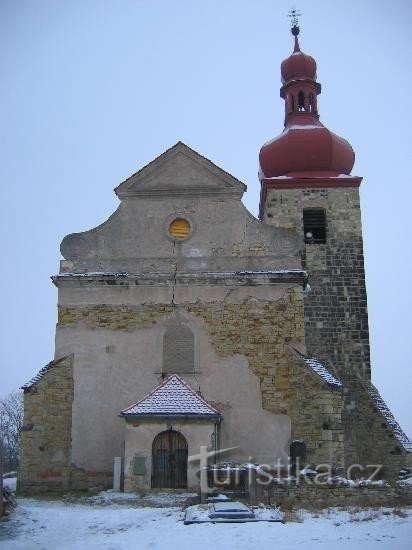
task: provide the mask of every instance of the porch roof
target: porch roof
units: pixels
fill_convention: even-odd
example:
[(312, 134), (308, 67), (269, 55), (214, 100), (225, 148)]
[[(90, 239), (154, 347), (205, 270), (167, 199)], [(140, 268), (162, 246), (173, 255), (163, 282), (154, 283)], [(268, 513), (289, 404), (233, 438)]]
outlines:
[(126, 417), (152, 417), (167, 416), (213, 418), (220, 418), (221, 414), (196, 392), (177, 374), (173, 374), (167, 378), (159, 385), (142, 399), (133, 405), (130, 406), (121, 411), (120, 416)]

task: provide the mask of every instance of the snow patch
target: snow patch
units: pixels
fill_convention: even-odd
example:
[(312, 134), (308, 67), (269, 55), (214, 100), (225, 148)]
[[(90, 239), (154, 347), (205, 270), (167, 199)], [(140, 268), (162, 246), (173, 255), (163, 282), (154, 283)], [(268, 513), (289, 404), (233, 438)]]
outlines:
[[(51, 501), (28, 499), (18, 499), (18, 506), (11, 516), (0, 524), (0, 545), (7, 550), (45, 549), (50, 550), (129, 550), (133, 548), (157, 550), (185, 550), (189, 549), (204, 550), (267, 550), (271, 549), (294, 550), (301, 548), (307, 550), (374, 550), (378, 547), (387, 550), (409, 550), (412, 537), (412, 514), (410, 510), (396, 510), (389, 508), (357, 511), (330, 509), (322, 513), (297, 512), (298, 521), (291, 521), (285, 524), (266, 522), (226, 524), (215, 525), (208, 523), (187, 526), (183, 524), (183, 513), (177, 508), (134, 507), (111, 505), (102, 507), (89, 504), (70, 504), (59, 501)], [(259, 512), (265, 514), (265, 507)]]

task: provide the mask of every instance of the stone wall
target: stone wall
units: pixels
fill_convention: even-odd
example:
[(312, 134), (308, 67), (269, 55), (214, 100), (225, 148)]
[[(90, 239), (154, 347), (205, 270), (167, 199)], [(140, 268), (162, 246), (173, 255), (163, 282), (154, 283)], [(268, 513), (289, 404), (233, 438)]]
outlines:
[[(208, 338), (216, 354), (221, 358), (245, 357), (250, 369), (259, 377), (263, 409), (272, 413), (287, 415), (291, 418), (293, 439), (302, 439), (307, 443), (308, 459), (314, 462), (326, 462), (341, 463), (343, 459), (343, 449), (341, 421), (341, 394), (331, 389), (315, 374), (291, 353), (288, 343), (292, 341), (302, 342), (304, 337), (303, 316), (303, 289), (296, 285), (285, 289), (280, 298), (274, 301), (250, 298), (234, 304), (229, 301), (195, 302), (184, 302), (179, 306), (180, 310), (199, 319), (207, 329)], [(59, 329), (81, 325), (93, 330), (106, 329), (117, 331), (133, 331), (153, 326), (166, 320), (172, 313), (174, 305), (160, 304), (125, 305), (59, 306)], [(236, 436), (246, 438), (247, 426), (244, 433)], [(229, 378), (227, 384), (234, 384)]]
[(303, 237), (303, 209), (313, 207), (326, 209), (327, 237), (326, 244), (306, 244), (303, 261), (304, 266), (308, 271), (311, 291), (305, 298), (305, 324), (306, 344), (310, 354), (318, 358), (329, 366), (334, 368), (339, 377), (353, 376), (370, 380), (369, 339), (362, 236), (358, 188), (343, 188), (341, 189), (314, 189), (268, 190), (264, 221), (275, 226), (296, 230)]
[(412, 453), (406, 453), (401, 443), (395, 435), (394, 431), (385, 418), (381, 413), (368, 392), (368, 384), (366, 383), (357, 386), (357, 416), (350, 428), (356, 433), (357, 439), (357, 449), (360, 464), (382, 464), (381, 477), (385, 479), (397, 479), (399, 470), (403, 468), (412, 468)]
[(335, 465), (344, 463), (344, 440), (342, 420), (342, 395), (340, 391), (329, 387), (315, 374), (306, 367), (298, 363), (293, 363), (288, 367), (279, 367), (275, 382), (276, 392), (286, 405), (285, 413), (292, 418), (292, 439), (305, 441), (307, 450), (307, 462), (314, 464), (326, 463)]
[(386, 471), (396, 472), (400, 465), (406, 465), (409, 460), (404, 449), (395, 450), (396, 444), (392, 431), (376, 411), (370, 397), (364, 389), (363, 382), (369, 383), (370, 377), (369, 335), (360, 208), (358, 188), (341, 188), (316, 189), (268, 189), (263, 217), (266, 223), (287, 229), (295, 229), (303, 237), (303, 209), (313, 207), (326, 209), (327, 236), (325, 244), (306, 244), (302, 260), (303, 266), (308, 272), (311, 291), (305, 297), (304, 303), (305, 315), (305, 336), (308, 352), (322, 361), (330, 370), (335, 372), (343, 383), (344, 408), (342, 413), (345, 445), (345, 463), (371, 463), (374, 459), (385, 465)]
[(73, 390), (73, 356), (68, 356), (51, 362), (41, 371), (41, 375), (25, 388), (24, 399), (24, 418), (22, 432), (20, 466), (19, 464), (17, 490), (20, 495), (54, 492), (58, 493), (87, 488), (106, 488), (110, 486), (112, 478), (111, 472), (84, 472), (71, 464), (71, 433)]
[(285, 509), (297, 508), (319, 509), (334, 506), (347, 508), (351, 506), (372, 507), (404, 506), (412, 504), (412, 490), (394, 486), (368, 486), (352, 488), (343, 486), (323, 485), (307, 485), (303, 480), (300, 484), (280, 485), (271, 485), (267, 487), (258, 486), (257, 499), (263, 502), (278, 505)]
[(44, 370), (42, 377), (25, 390), (24, 399), (24, 418), (22, 431), (21, 456), (19, 469), (17, 490), (21, 494), (34, 492), (44, 483), (50, 488), (56, 487), (68, 490), (70, 477), (71, 418), (71, 410), (73, 395), (72, 356), (51, 362)]

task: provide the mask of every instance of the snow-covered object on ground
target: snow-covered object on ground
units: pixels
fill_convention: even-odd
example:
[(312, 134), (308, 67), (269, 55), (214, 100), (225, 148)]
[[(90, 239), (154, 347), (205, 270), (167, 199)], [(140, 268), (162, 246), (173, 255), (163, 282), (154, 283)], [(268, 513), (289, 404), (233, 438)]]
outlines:
[(318, 474), (317, 470), (314, 469), (309, 466), (307, 466), (300, 471), (300, 475), (305, 476), (312, 477)]
[(15, 492), (16, 490), (17, 477), (11, 477), (9, 478), (3, 478), (3, 487), (7, 488), (8, 489), (12, 492)]
[(181, 507), (193, 503), (198, 502), (198, 494), (185, 492), (151, 492), (146, 495), (141, 495), (133, 493), (124, 493), (111, 490), (107, 490), (99, 493), (91, 497), (85, 497), (81, 500), (86, 504), (106, 506), (112, 505), (141, 507), (141, 506), (164, 507)]
[(412, 477), (407, 478), (403, 479), (402, 479), (398, 481), (399, 486), (412, 487)]
[(402, 446), (407, 452), (412, 453), (412, 444), (396, 420), (377, 389), (373, 384), (369, 383), (370, 384), (365, 384), (366, 389), (374, 402), (377, 409), (382, 415), (392, 430), (393, 434)]
[(120, 415), (127, 417), (132, 416), (163, 415), (189, 415), (209, 417), (213, 417), (220, 416), (219, 412), (210, 405), (185, 382), (178, 375), (174, 374), (168, 378), (142, 399), (135, 404), (123, 410)]
[(339, 511), (332, 509), (315, 515), (298, 511), (294, 521), (284, 524), (277, 522), (227, 523), (216, 525), (209, 523), (185, 526), (183, 522), (183, 515), (179, 508), (138, 508), (114, 505), (109, 506), (70, 504), (57, 501), (18, 499), (18, 507), (7, 519), (0, 522), (0, 547), (6, 550), (29, 550), (33, 549), (62, 550), (187, 550), (191, 549), (202, 550), (294, 550), (298, 549), (311, 550), (409, 550), (412, 537), (412, 512), (408, 510), (379, 509), (356, 511)]
[(185, 512), (185, 517), (184, 521), (185, 525), (190, 525), (196, 523), (204, 523), (208, 522), (219, 523), (238, 523), (263, 521), (274, 522), (283, 522), (284, 518), (284, 514), (278, 509), (261, 508), (255, 507), (252, 508), (238, 502), (223, 502), (219, 503), (214, 503), (189, 506)]
[(210, 496), (207, 498), (207, 502), (222, 502), (230, 500), (228, 496), (224, 494), (222, 494), (218, 493), (220, 494)]
[(390, 485), (384, 480), (376, 480), (362, 479), (357, 482), (358, 487), (389, 487)]

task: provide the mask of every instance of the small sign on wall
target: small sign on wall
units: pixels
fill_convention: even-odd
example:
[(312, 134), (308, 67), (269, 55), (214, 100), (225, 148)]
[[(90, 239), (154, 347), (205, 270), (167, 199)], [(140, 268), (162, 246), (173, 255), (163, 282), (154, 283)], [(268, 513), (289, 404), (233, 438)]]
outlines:
[(133, 475), (145, 475), (146, 473), (146, 457), (136, 456), (134, 456), (132, 466)]

